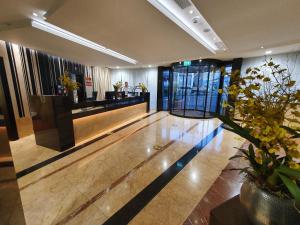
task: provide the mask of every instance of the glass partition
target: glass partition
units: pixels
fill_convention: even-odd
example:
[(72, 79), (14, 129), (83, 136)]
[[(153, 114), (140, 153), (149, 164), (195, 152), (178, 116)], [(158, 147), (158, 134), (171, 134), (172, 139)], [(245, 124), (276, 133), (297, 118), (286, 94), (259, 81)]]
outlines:
[(230, 77), (226, 77), (226, 81), (223, 81), (223, 77), (221, 75), (221, 71), (217, 64), (212, 62), (201, 62), (201, 63), (185, 66), (181, 64), (177, 64), (173, 66), (171, 88), (171, 105), (170, 112), (175, 115), (193, 118), (212, 118), (217, 113), (221, 111), (221, 101), (226, 97), (219, 94), (218, 90), (223, 88), (223, 83), (228, 84)]

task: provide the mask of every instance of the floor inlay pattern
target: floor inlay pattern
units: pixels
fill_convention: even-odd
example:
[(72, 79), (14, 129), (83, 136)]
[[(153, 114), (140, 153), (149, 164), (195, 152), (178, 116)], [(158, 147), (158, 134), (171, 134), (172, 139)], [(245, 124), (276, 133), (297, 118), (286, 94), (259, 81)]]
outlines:
[(203, 139), (194, 147), (173, 164), (163, 173), (137, 195), (105, 222), (104, 225), (113, 225), (117, 224), (122, 225), (128, 224), (152, 199), (181, 171), (209, 142), (223, 129), (219, 126), (211, 133)]
[(143, 126), (132, 133), (128, 135), (126, 135), (122, 137), (116, 141), (110, 142), (98, 149), (83, 156), (78, 159), (71, 162), (51, 172), (28, 184), (24, 186), (20, 187), (20, 191), (21, 190), (25, 189), (34, 184), (38, 182), (51, 176), (56, 173), (69, 167), (77, 163), (82, 160), (95, 154), (104, 149), (125, 139), (130, 136), (147, 127), (167, 117), (168, 116), (164, 116), (164, 117), (158, 119), (153, 122), (149, 123), (148, 124)]
[[(173, 140), (172, 140), (165, 145), (163, 146), (159, 146), (158, 150), (156, 147), (156, 149), (157, 151), (144, 161), (137, 165), (137, 166), (114, 182), (108, 187), (107, 187), (98, 193), (88, 201), (82, 205), (73, 212), (67, 216), (62, 220), (55, 225), (61, 225), (65, 224), (84, 210), (99, 199), (105, 194), (106, 194), (119, 184), (125, 180), (129, 175), (133, 175), (134, 172), (140, 168), (146, 163), (148, 162), (159, 154), (170, 146), (176, 142), (176, 140), (180, 139), (187, 133), (199, 125), (199, 123), (192, 125), (187, 131), (181, 133), (178, 137)], [(158, 145), (155, 146), (157, 147)]]
[(91, 140), (87, 142), (74, 147), (50, 158), (34, 165), (30, 167), (16, 173), (17, 178), (20, 178), (24, 176), (50, 164), (58, 160), (70, 155), (95, 142), (105, 138), (109, 136), (134, 124), (153, 115), (157, 113), (158, 112), (155, 112), (143, 117), (140, 119), (135, 120), (127, 124), (105, 134)]
[[(230, 170), (233, 168), (241, 168), (247, 165), (246, 162), (241, 159), (234, 159), (236, 160), (231, 160), (224, 170), (210, 188), (208, 192), (204, 196), (203, 198), (193, 210), (189, 217), (185, 221), (183, 225), (209, 225), (210, 211), (214, 208), (233, 197), (239, 194), (242, 183), (244, 176), (240, 174), (240, 172), (236, 170)], [(243, 148), (248, 145), (247, 141), (242, 147)]]
[[(21, 196), (27, 225), (99, 225), (108, 221), (129, 204), (154, 183), (158, 184), (144, 201), (140, 201), (140, 209), (137, 213), (136, 208), (132, 207), (128, 215), (133, 219), (111, 224), (154, 225), (181, 225), (195, 207), (228, 162), (228, 158), (234, 154), (233, 146), (240, 146), (231, 133), (220, 128), (221, 123), (218, 119), (204, 120), (187, 119), (173, 116), (163, 111), (106, 137), (78, 151), (24, 176), (18, 179), (19, 186), (22, 187)], [(202, 151), (197, 151), (196, 147), (200, 145), (200, 140), (203, 145)], [(206, 141), (212, 135), (210, 142)]]

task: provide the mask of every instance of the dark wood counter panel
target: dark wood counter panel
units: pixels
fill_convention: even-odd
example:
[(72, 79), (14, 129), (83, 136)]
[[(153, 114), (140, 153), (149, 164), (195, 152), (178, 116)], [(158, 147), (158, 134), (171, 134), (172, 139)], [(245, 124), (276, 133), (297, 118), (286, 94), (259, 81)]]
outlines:
[(36, 142), (39, 145), (56, 150), (61, 151), (68, 149), (76, 145), (75, 143), (81, 142), (111, 127), (127, 121), (135, 116), (139, 116), (143, 113), (149, 112), (149, 104), (150, 94), (145, 92), (145, 95), (125, 98), (123, 99), (85, 102), (80, 104), (72, 104), (71, 99), (67, 96), (31, 96), (30, 101), (33, 126)]
[(73, 131), (72, 114), (71, 112), (72, 106), (71, 100), (66, 96), (31, 96), (30, 102), (31, 108), (31, 113), (36, 144), (49, 148), (61, 151), (65, 150), (75, 145), (74, 135)]

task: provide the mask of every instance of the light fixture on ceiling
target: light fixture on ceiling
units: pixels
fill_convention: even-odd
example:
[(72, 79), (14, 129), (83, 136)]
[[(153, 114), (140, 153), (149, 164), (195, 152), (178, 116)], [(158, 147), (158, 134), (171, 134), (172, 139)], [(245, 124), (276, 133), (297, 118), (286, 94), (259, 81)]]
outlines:
[(128, 57), (112, 50), (98, 44), (82, 37), (70, 32), (52, 24), (42, 20), (38, 19), (33, 19), (31, 22), (32, 27), (39, 29), (52, 34), (68, 40), (84, 46), (95, 50), (114, 57), (122, 60), (132, 64), (136, 64), (137, 62), (136, 60)]
[(268, 50), (264, 53), (267, 55), (272, 54), (272, 50)]
[(46, 11), (44, 11), (38, 10), (40, 11), (36, 11), (32, 13), (33, 18), (32, 16), (32, 18), (35, 20), (44, 20), (48, 19), (45, 17)]
[(264, 46), (259, 47), (262, 49), (264, 49)]
[[(192, 1), (188, 0), (185, 1), (186, 4), (178, 4), (182, 1), (173, 0), (175, 1), (170, 0), (166, 1), (167, 0), (147, 0), (151, 4), (181, 28), (185, 31), (196, 40), (214, 54), (218, 51), (222, 51), (224, 49), (218, 47), (215, 42), (222, 43), (222, 46), (226, 47), (225, 45), (198, 10), (196, 6), (194, 5)], [(190, 12), (193, 11), (194, 16), (191, 20)], [(187, 11), (187, 7), (190, 9)]]
[(195, 11), (191, 10), (190, 9), (189, 14), (193, 14), (193, 12)]
[(119, 69), (121, 67), (117, 66), (116, 65), (116, 69)]
[(153, 65), (148, 65), (149, 68), (153, 67), (151, 66)]

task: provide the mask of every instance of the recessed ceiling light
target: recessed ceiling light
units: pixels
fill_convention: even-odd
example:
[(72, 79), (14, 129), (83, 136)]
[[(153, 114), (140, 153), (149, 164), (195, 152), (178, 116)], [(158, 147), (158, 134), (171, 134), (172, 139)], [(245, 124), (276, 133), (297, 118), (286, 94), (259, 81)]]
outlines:
[(149, 68), (153, 66), (152, 65), (148, 65)]
[(118, 69), (121, 67), (117, 66), (115, 67)]
[(31, 22), (31, 26), (44, 31), (60, 37), (76, 43), (95, 50), (114, 57), (122, 60), (132, 64), (136, 64), (137, 62), (136, 60), (128, 57), (112, 50), (98, 44), (82, 37), (63, 29), (40, 19), (33, 19)]
[(270, 50), (268, 50), (264, 53), (267, 55), (272, 53), (272, 51)]
[(38, 17), (38, 14), (34, 12), (31, 14), (36, 17)]
[(202, 59), (199, 59), (199, 62), (202, 62)]
[(262, 49), (264, 49), (264, 46), (259, 47)]
[[(223, 50), (215, 45), (214, 37), (221, 42), (222, 41), (215, 32), (199, 11), (196, 6), (191, 1), (187, 1), (190, 3), (188, 10), (183, 10), (178, 3), (178, 1), (164, 0), (147, 0), (151, 4), (172, 21), (196, 40), (210, 51), (215, 54), (219, 50)], [(189, 12), (193, 11), (192, 15), (195, 16), (191, 19), (191, 13)]]
[(195, 11), (191, 10), (189, 12), (190, 14), (194, 14), (192, 13)]

